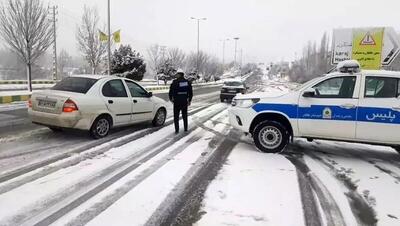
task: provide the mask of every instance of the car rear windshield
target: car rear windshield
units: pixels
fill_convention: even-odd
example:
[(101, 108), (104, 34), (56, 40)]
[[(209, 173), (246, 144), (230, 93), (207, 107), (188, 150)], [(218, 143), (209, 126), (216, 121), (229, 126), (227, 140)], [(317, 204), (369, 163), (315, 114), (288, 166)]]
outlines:
[(235, 81), (230, 81), (232, 82), (225, 82), (224, 85), (227, 86), (242, 86), (243, 84), (243, 83)]
[(86, 94), (91, 87), (98, 81), (97, 79), (78, 77), (70, 77), (64, 79), (55, 85), (52, 89), (53, 90), (65, 91)]

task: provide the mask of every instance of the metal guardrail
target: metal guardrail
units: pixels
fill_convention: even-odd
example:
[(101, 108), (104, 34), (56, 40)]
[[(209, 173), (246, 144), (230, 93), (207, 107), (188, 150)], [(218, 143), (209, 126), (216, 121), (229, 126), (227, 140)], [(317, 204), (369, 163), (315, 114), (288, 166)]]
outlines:
[[(4, 96), (0, 96), (0, 104), (6, 104), (14, 102), (25, 101), (27, 101), (30, 97), (29, 93), (28, 95), (14, 95)], [(165, 91), (169, 90), (169, 86), (161, 86), (157, 87), (149, 87), (147, 88), (145, 87), (147, 91), (160, 91), (165, 90)], [(212, 84), (194, 84), (193, 86), (194, 88), (198, 87), (215, 86), (221, 85), (222, 84), (214, 83)]]
[[(0, 80), (0, 84), (27, 84), (27, 81), (25, 80)], [(32, 80), (32, 84), (54, 84), (59, 81), (49, 80)]]

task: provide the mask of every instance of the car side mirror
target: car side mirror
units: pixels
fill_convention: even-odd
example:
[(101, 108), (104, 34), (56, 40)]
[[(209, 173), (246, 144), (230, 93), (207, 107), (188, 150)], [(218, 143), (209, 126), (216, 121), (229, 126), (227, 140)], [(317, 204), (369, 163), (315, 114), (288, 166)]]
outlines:
[(316, 92), (315, 89), (311, 88), (308, 89), (304, 91), (302, 96), (307, 98), (311, 98), (316, 96)]
[(153, 93), (152, 92), (148, 92), (148, 97), (153, 97)]

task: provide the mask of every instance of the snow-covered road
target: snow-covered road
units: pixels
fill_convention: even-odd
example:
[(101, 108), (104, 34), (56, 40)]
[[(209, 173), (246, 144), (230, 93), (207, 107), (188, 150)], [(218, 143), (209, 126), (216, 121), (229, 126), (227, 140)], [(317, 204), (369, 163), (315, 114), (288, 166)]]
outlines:
[[(175, 135), (170, 116), (165, 127), (156, 129), (143, 125), (116, 130), (106, 140), (96, 141), (90, 140), (85, 134), (74, 132), (54, 134), (42, 127), (16, 128), (17, 132), (0, 130), (0, 225), (200, 225), (269, 225), (273, 226), (302, 225), (400, 225), (400, 210), (397, 206), (400, 200), (400, 156), (390, 148), (366, 145), (323, 141), (308, 142), (299, 138), (282, 154), (266, 154), (258, 152), (253, 144), (251, 137), (242, 134), (230, 127), (227, 116), (228, 103), (219, 103), (218, 91), (208, 92), (198, 95), (191, 108), (189, 132)], [(254, 87), (256, 91), (277, 92), (287, 92), (286, 84), (270, 83), (263, 86)], [(15, 119), (4, 113), (8, 120), (4, 124), (23, 118), (22, 109), (17, 109)], [(15, 126), (27, 124), (16, 121)]]

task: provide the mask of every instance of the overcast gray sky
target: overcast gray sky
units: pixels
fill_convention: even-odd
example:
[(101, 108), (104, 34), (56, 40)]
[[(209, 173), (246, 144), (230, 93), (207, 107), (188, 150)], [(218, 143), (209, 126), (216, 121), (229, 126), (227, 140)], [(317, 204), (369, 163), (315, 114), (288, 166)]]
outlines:
[[(111, 24), (113, 30), (121, 29), (122, 42), (131, 45), (143, 54), (148, 46), (156, 43), (170, 47), (178, 47), (188, 52), (195, 50), (197, 41), (197, 28), (195, 22), (189, 17), (206, 17), (207, 21), (201, 21), (201, 49), (222, 58), (222, 38), (240, 37), (239, 45), (243, 50), (245, 61), (264, 62), (293, 59), (296, 51), (299, 55), (303, 46), (309, 40), (319, 40), (325, 31), (331, 35), (332, 29), (342, 27), (390, 26), (399, 31), (400, 27), (400, 19), (399, 15), (400, 5), (400, 0), (273, 0), (130, 0), (111, 0)], [(79, 23), (84, 5), (97, 6), (103, 23), (106, 23), (106, 0), (51, 0), (51, 3), (59, 6), (59, 46), (68, 50), (74, 55), (78, 54), (76, 47), (75, 36), (76, 24)], [(232, 60), (234, 53), (234, 41), (226, 43), (226, 54), (227, 60)]]

